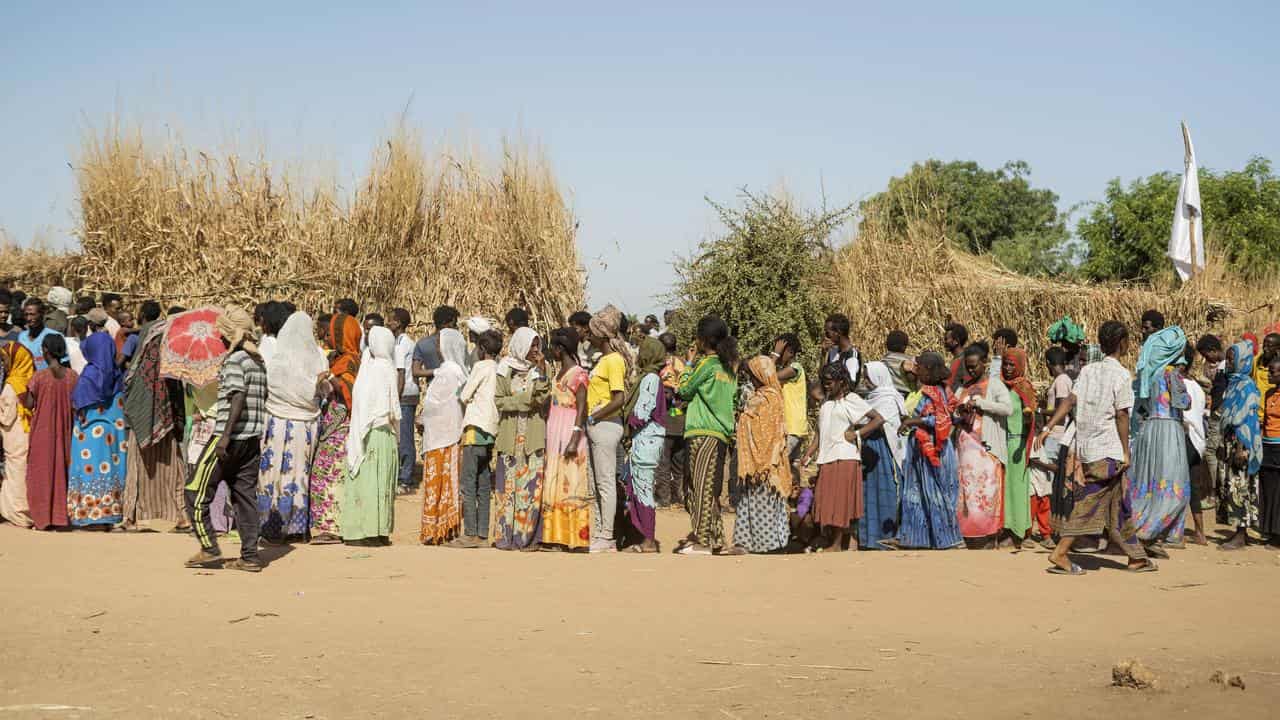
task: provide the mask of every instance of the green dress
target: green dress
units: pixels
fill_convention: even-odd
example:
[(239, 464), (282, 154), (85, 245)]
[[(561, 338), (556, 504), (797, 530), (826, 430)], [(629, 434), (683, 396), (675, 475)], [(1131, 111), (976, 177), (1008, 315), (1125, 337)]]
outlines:
[(1024, 538), (1031, 527), (1029, 471), (1027, 457), (1026, 417), (1023, 412), (1024, 405), (1017, 393), (1010, 392), (1012, 411), (1007, 421), (1007, 439), (1008, 459), (1005, 466), (1004, 485), (1004, 528), (1010, 531), (1018, 538)]
[(341, 506), (340, 526), (343, 540), (348, 541), (390, 536), (393, 528), (395, 487), (399, 468), (398, 442), (390, 426), (383, 425), (370, 431), (365, 439), (365, 452), (358, 470), (346, 480)]

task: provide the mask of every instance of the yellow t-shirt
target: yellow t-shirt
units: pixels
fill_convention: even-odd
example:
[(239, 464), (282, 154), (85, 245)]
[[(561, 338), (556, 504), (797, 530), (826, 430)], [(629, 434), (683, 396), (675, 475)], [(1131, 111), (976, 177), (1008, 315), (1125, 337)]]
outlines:
[(782, 384), (782, 393), (784, 404), (784, 423), (786, 434), (802, 437), (808, 435), (807, 416), (807, 386), (805, 373), (803, 368), (798, 362), (790, 366), (796, 370), (796, 376)]
[[(591, 372), (588, 387), (587, 405), (589, 412), (593, 413), (611, 400), (612, 392), (616, 391), (625, 393), (626, 387), (626, 363), (619, 353), (611, 353), (601, 357)], [(600, 420), (615, 418), (620, 414), (620, 410), (612, 413), (607, 417), (596, 418)]]

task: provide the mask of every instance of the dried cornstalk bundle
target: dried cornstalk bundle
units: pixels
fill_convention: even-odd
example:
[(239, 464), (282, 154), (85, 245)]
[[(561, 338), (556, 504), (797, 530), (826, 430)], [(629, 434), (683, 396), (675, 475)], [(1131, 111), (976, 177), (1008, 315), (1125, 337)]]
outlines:
[(88, 289), (119, 292), (134, 300), (149, 298), (188, 305), (212, 302), (248, 303), (273, 298), (288, 299), (313, 312), (327, 311), (338, 297), (351, 296), (371, 311), (405, 306), (423, 326), (437, 305), (448, 302), (465, 314), (500, 316), (512, 305), (524, 305), (541, 328), (556, 326), (583, 303), (585, 278), (576, 249), (576, 222), (544, 157), (524, 147), (505, 146), (501, 162), (491, 170), (477, 156), (426, 155), (417, 136), (402, 127), (377, 149), (369, 173), (348, 201), (333, 184), (299, 188), (288, 172), (275, 172), (265, 160), (247, 161), (234, 155), (217, 158), (177, 146), (152, 147), (138, 135), (113, 130), (86, 139), (78, 166), (81, 254), (66, 259), (78, 284)]
[[(1112, 284), (1088, 284), (1027, 277), (1004, 270), (987, 258), (965, 253), (949, 240), (940, 215), (925, 201), (917, 216), (908, 221), (905, 232), (888, 230), (872, 208), (860, 225), (857, 237), (838, 251), (827, 282), (832, 306), (850, 315), (854, 342), (874, 356), (883, 350), (886, 333), (899, 328), (911, 336), (913, 350), (940, 349), (944, 325), (951, 319), (967, 326), (972, 339), (988, 339), (1000, 326), (1013, 328), (1030, 355), (1033, 373), (1044, 381), (1043, 352), (1048, 346), (1046, 330), (1065, 314), (1084, 327), (1091, 343), (1095, 341), (1098, 327), (1107, 320), (1121, 320), (1136, 332), (1140, 314), (1149, 307), (1160, 310), (1170, 324), (1180, 324), (1193, 342), (1201, 333), (1214, 332), (1234, 339), (1242, 330), (1266, 324), (1265, 305), (1277, 296), (1277, 284), (1242, 283), (1225, 272), (1221, 263), (1215, 262), (1193, 282), (1179, 288)], [(1135, 338), (1130, 350), (1135, 357), (1139, 345)]]

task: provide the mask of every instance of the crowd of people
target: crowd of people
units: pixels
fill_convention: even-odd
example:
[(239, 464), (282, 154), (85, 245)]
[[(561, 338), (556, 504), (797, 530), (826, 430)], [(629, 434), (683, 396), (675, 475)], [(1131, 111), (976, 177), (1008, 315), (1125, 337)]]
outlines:
[[(1083, 575), (1071, 552), (1123, 553), (1132, 572), (1148, 572), (1186, 542), (1207, 544), (1202, 513), (1211, 508), (1233, 534), (1218, 546), (1226, 552), (1280, 537), (1280, 324), (1230, 343), (1208, 334), (1192, 342), (1154, 310), (1141, 315), (1141, 348), (1133, 372), (1125, 366), (1131, 331), (1119, 320), (1101, 324), (1093, 344), (1069, 317), (1046, 329), (1051, 346), (1042, 359), (1052, 383), (1041, 392), (1029, 378), (1031, 359), (1008, 327), (977, 340), (960, 323), (946, 323), (940, 352), (909, 353), (911, 337), (891, 331), (878, 360), (854, 347), (845, 315), (828, 316), (810, 368), (795, 334), (744, 354), (723, 319), (702, 317), (687, 348), (653, 316), (632, 323), (614, 306), (574, 314), (544, 336), (530, 327), (527, 311), (514, 307), (500, 323), (437, 307), (427, 335), (415, 340), (405, 308), (366, 314), (349, 298), (314, 318), (284, 301), (218, 311), (212, 329), (225, 349), (215, 378), (202, 385), (174, 380), (160, 370), (166, 331), (186, 313), (148, 300), (131, 313), (117, 295), (75, 298), (67, 288), (53, 287), (43, 301), (0, 287), (0, 435), (4, 456), (0, 519), (37, 530), (151, 528), (155, 520), (194, 536), (200, 548), (185, 565), (259, 571), (262, 545), (302, 542), (383, 545), (391, 542), (396, 494), (421, 496), (420, 542), (447, 547), (576, 552), (659, 552), (655, 512), (666, 505), (686, 508), (691, 530), (673, 551), (685, 555), (1014, 547), (1036, 542), (1049, 550), (1049, 573)], [(218, 538), (231, 532), (240, 538), (240, 558), (223, 560)]]

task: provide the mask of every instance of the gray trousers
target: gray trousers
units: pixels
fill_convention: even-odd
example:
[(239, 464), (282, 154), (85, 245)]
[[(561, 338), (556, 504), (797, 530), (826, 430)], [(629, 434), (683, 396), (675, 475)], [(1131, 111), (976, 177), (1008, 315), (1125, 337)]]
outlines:
[(616, 479), (618, 451), (623, 435), (623, 427), (619, 421), (602, 421), (588, 427), (587, 433), (590, 444), (591, 468), (591, 485), (595, 503), (592, 516), (592, 542), (611, 542), (615, 539), (613, 531), (617, 505), (617, 483)]
[(493, 445), (468, 445), (463, 447), (460, 481), (461, 486), (463, 530), (465, 535), (484, 538), (488, 536), (492, 487), (490, 463)]
[(1206, 489), (1209, 494), (1205, 497), (1216, 499), (1219, 489), (1223, 486), (1225, 471), (1224, 463), (1219, 459), (1219, 451), (1222, 446), (1222, 434), (1220, 424), (1221, 416), (1215, 412), (1210, 417), (1206, 434), (1205, 452), (1202, 460), (1207, 474)]

